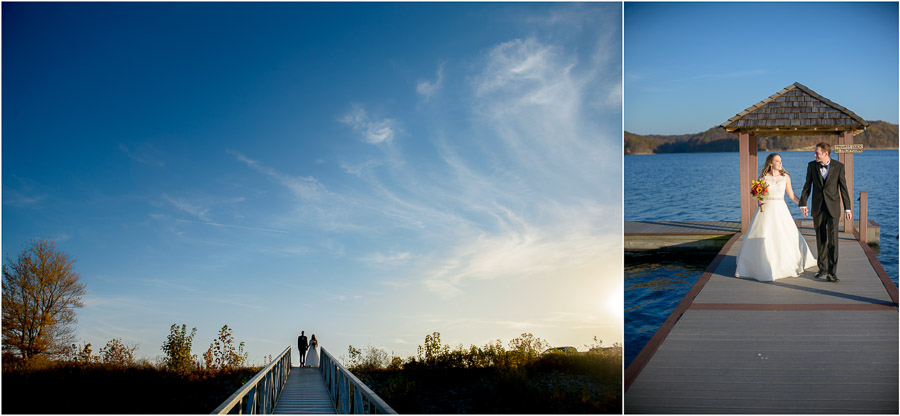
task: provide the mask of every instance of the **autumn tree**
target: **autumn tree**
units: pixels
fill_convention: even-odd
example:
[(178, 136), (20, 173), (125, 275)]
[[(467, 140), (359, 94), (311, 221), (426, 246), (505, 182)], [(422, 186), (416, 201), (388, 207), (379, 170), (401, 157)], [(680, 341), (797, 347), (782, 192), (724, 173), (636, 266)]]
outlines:
[(137, 349), (137, 346), (128, 346), (120, 338), (114, 338), (107, 343), (100, 351), (100, 359), (103, 363), (127, 366), (135, 363), (134, 353)]
[(177, 371), (189, 371), (192, 367), (193, 361), (197, 357), (191, 354), (192, 348), (192, 342), (197, 330), (196, 328), (192, 328), (192, 332), (188, 335), (186, 331), (186, 326), (184, 323), (179, 330), (177, 324), (173, 324), (170, 328), (170, 333), (166, 341), (161, 348), (166, 355), (166, 366), (170, 369)]
[(242, 342), (235, 347), (232, 331), (227, 325), (224, 325), (219, 332), (218, 336), (203, 355), (205, 362), (207, 368), (218, 370), (225, 370), (238, 368), (246, 362), (248, 355), (244, 351), (245, 342)]
[(3, 266), (2, 291), (2, 334), (3, 350), (14, 352), (26, 360), (42, 354), (53, 355), (62, 353), (74, 340), (75, 308), (83, 307), (82, 296), (86, 293), (85, 284), (80, 282), (80, 275), (73, 270), (74, 260), (64, 252), (56, 249), (52, 241), (35, 239), (24, 249), (14, 261), (8, 258)]

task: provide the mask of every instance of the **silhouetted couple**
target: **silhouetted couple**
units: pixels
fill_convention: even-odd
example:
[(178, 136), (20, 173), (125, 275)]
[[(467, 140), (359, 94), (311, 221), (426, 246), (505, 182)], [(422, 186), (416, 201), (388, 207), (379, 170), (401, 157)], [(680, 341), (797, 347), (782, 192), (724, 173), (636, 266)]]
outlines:
[(300, 359), (300, 366), (317, 367), (319, 366), (319, 358), (317, 350), (318, 344), (315, 334), (311, 335), (311, 340), (308, 341), (305, 335), (305, 331), (301, 331), (301, 334), (298, 338), (298, 348)]

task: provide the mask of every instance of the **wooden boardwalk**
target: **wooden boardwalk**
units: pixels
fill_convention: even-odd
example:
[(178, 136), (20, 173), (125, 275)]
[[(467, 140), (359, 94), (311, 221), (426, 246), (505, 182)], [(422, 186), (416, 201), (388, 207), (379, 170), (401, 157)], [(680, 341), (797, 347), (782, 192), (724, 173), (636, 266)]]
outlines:
[[(741, 235), (737, 234), (725, 245), (709, 268), (626, 371), (625, 413), (898, 413), (898, 325), (897, 290), (869, 248), (848, 234), (841, 234), (838, 269), (839, 284), (814, 278), (815, 265), (800, 276), (767, 283), (735, 278), (736, 256), (741, 244)], [(815, 243), (813, 231), (804, 227), (802, 231), (815, 254)]]
[(274, 409), (274, 414), (337, 414), (335, 406), (325, 385), (324, 379), (319, 368), (301, 367), (291, 367), (286, 384), (279, 396)]
[(624, 243), (626, 251), (663, 249), (674, 250), (693, 250), (718, 251), (735, 233), (740, 232), (740, 223), (724, 221), (626, 221), (624, 225)]
[[(626, 251), (663, 249), (672, 250), (693, 250), (718, 251), (729, 241), (732, 236), (740, 231), (740, 222), (736, 221), (624, 221), (624, 243)], [(868, 220), (868, 239), (870, 244), (878, 244), (880, 237), (880, 226), (874, 221)], [(796, 220), (798, 227), (812, 227), (811, 219), (799, 220)], [(855, 221), (855, 226), (859, 228), (859, 221)]]

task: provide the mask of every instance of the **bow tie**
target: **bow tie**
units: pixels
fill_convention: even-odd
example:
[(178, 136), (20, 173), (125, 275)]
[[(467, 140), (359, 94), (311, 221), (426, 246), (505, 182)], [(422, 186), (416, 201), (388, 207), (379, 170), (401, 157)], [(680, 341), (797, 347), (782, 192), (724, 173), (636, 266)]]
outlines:
[(822, 169), (827, 169), (828, 167), (828, 165), (827, 164), (819, 163), (819, 168)]

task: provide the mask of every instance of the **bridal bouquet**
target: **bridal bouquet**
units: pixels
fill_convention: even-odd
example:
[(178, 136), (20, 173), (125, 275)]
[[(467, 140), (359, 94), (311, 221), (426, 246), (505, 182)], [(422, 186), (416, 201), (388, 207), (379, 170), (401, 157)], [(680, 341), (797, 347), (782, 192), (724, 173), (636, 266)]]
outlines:
[[(750, 190), (751, 196), (755, 198), (760, 201), (764, 200), (765, 196), (768, 195), (768, 185), (763, 178), (758, 180), (751, 182), (751, 186)], [(763, 211), (763, 205), (760, 206), (760, 211)]]

